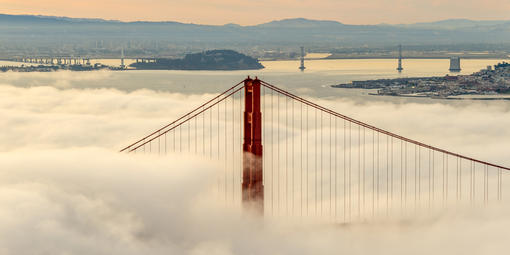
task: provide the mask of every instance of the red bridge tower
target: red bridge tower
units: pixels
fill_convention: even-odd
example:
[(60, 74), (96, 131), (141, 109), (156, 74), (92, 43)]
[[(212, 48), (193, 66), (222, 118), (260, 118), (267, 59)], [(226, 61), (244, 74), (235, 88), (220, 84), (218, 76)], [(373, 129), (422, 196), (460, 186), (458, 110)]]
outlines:
[(249, 76), (244, 82), (245, 86), (245, 101), (244, 124), (243, 162), (242, 200), (245, 208), (249, 208), (260, 214), (264, 213), (264, 198), (263, 175), (262, 163), (263, 151), (261, 139), (262, 127), (261, 98), (261, 81), (257, 78), (251, 80)]

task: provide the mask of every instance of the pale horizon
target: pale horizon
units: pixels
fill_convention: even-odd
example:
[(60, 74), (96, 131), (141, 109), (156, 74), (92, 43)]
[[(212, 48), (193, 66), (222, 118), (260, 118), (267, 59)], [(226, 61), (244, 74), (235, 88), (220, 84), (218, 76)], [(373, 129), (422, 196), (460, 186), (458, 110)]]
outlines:
[(35, 13), (0, 13), (0, 15), (32, 16), (47, 17), (65, 18), (76, 19), (98, 19), (108, 21), (131, 22), (176, 22), (184, 24), (206, 25), (219, 26), (223, 25), (234, 24), (242, 26), (253, 26), (263, 24), (274, 21), (290, 20), (295, 19), (304, 19), (314, 21), (329, 21), (338, 22), (342, 24), (349, 25), (381, 25), (385, 24), (390, 25), (406, 25), (422, 23), (430, 23), (443, 21), (450, 20), (459, 20), (482, 21), (509, 21), (510, 23), (510, 18), (506, 19), (472, 19), (464, 17), (452, 18), (448, 18), (432, 20), (419, 21), (415, 22), (395, 23), (384, 22), (374, 23), (361, 23), (357, 24), (345, 22), (341, 20), (325, 19), (316, 18), (300, 17), (285, 17), (272, 19), (264, 21), (259, 23), (249, 24), (241, 24), (234, 22), (220, 23), (216, 24), (210, 23), (205, 23), (191, 22), (176, 20), (159, 20), (137, 19), (124, 19), (126, 20), (103, 17), (74, 16), (64, 15), (55, 15)]
[(131, 0), (125, 1), (112, 0), (108, 1), (91, 0), (86, 2), (78, 1), (49, 0), (44, 2), (36, 0), (27, 0), (22, 2), (11, 0), (0, 0), (0, 13), (16, 15), (33, 15), (54, 16), (76, 18), (85, 18), (126, 21), (172, 21), (184, 23), (219, 25), (233, 23), (245, 26), (260, 24), (276, 20), (299, 18), (304, 18), (314, 20), (328, 20), (355, 25), (384, 24), (407, 24), (454, 19), (485, 20), (509, 20), (508, 13), (510, 9), (510, 4), (492, 0), (482, 2), (453, 0), (438, 0), (426, 2), (414, 0), (409, 1), (369, 0), (362, 3), (342, 0), (338, 1), (330, 0), (294, 0), (260, 1), (255, 3), (245, 0), (240, 1), (226, 0), (221, 0), (213, 2), (201, 0), (193, 0), (185, 2), (154, 0), (148, 3)]

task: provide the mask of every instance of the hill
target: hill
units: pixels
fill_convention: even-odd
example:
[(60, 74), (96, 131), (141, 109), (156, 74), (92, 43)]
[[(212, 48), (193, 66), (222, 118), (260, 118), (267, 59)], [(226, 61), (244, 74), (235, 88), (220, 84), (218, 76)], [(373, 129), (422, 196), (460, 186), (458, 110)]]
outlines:
[(264, 68), (264, 66), (256, 59), (231, 50), (211, 50), (199, 53), (188, 54), (182, 59), (176, 59), (158, 58), (153, 62), (139, 62), (131, 64), (130, 66), (141, 70), (255, 70)]

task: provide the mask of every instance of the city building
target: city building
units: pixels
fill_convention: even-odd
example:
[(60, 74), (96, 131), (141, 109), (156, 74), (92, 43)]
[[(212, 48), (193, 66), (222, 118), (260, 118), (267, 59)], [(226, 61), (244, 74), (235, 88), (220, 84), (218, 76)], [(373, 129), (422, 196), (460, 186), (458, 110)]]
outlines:
[(460, 57), (451, 57), (450, 60), (450, 66), (449, 71), (454, 72), (459, 72), (461, 71), (460, 62)]

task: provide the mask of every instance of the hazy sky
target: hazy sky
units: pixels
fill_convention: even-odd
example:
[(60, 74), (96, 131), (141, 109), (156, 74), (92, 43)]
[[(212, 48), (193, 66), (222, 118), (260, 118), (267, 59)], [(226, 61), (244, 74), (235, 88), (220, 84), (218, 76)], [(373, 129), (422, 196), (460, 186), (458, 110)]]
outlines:
[(57, 0), (0, 0), (0, 13), (19, 14), (34, 14), (127, 20), (165, 20), (209, 24), (215, 24), (236, 23), (244, 25), (257, 24), (277, 19), (301, 17), (313, 19), (321, 19), (336, 20), (344, 23), (355, 24), (396, 23), (409, 23), (454, 18), (485, 19), (505, 19), (509, 17), (510, 1), (492, 0), (374, 0), (355, 1), (351, 0), (218, 0), (213, 1), (205, 0), (189, 0), (185, 1), (165, 0)]

